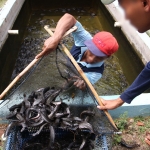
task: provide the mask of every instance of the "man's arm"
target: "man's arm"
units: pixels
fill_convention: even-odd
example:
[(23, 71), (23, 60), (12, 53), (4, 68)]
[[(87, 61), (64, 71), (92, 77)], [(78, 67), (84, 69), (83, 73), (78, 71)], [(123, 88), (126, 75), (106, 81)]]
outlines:
[(75, 44), (75, 45), (80, 47), (81, 45), (81, 47), (86, 45), (83, 43), (87, 40), (93, 39), (92, 38), (92, 37), (90, 33), (86, 30), (84, 28), (81, 23), (77, 21), (75, 25), (76, 27), (77, 25), (77, 30), (76, 31), (72, 33)]
[(73, 16), (69, 14), (65, 14), (59, 21), (57, 25), (55, 30), (54, 35), (46, 40), (43, 47), (43, 51), (35, 57), (38, 58), (39, 58), (50, 53), (51, 51), (55, 50), (60, 41), (67, 30), (68, 30), (76, 24), (76, 20)]
[(127, 103), (131, 103), (131, 102), (134, 98), (142, 93), (150, 87), (150, 62), (149, 62), (138, 76), (132, 84), (126, 91), (122, 93), (120, 97), (123, 101)]
[(107, 101), (108, 100), (103, 100), (104, 106), (98, 106), (98, 108), (103, 109), (101, 110), (108, 109), (114, 109), (120, 106), (125, 102), (127, 103), (131, 103), (131, 102), (134, 98), (142, 93), (150, 87), (150, 62), (149, 62), (142, 71), (132, 84), (126, 91), (121, 94), (120, 98), (119, 98), (115, 100), (111, 100)]

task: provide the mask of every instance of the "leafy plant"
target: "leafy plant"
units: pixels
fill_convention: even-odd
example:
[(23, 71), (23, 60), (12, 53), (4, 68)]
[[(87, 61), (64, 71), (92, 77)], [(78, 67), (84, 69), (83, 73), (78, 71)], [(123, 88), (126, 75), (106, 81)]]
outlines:
[(144, 133), (147, 129), (146, 127), (141, 127), (143, 126), (139, 127), (139, 131), (140, 133)]
[(119, 144), (121, 141), (121, 135), (114, 135), (113, 142), (113, 144), (114, 146)]
[(144, 121), (145, 120), (143, 116), (138, 116), (133, 119), (137, 122), (138, 121)]
[(121, 114), (119, 118), (120, 119), (118, 119), (115, 121), (117, 126), (119, 130), (123, 131), (127, 125), (127, 121), (128, 113), (126, 112), (123, 113), (125, 114)]

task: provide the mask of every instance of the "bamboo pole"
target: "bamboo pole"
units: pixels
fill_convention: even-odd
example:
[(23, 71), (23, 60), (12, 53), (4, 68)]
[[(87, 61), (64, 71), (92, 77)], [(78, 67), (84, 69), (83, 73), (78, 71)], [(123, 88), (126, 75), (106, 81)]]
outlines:
[[(63, 36), (63, 38), (76, 30), (77, 28), (78, 27), (74, 26), (66, 32)], [(52, 32), (56, 32), (55, 31), (56, 28), (49, 28), (49, 25), (44, 25), (51, 30)]]
[(1, 94), (0, 96), (0, 100), (4, 97), (11, 88), (17, 83), (24, 74), (28, 72), (28, 70), (32, 68), (38, 61), (40, 59), (34, 59), (20, 74), (19, 72), (19, 76), (18, 74), (15, 78), (7, 87)]
[(78, 28), (75, 26), (73, 27), (66, 32), (63, 37), (63, 38), (76, 30)]
[[(68, 50), (64, 44), (61, 44), (61, 45), (63, 49), (63, 50), (70, 59), (78, 71), (79, 73), (82, 77), (88, 86), (98, 102), (100, 106), (103, 106), (103, 104), (100, 97), (99, 96), (91, 83), (86, 76), (83, 71), (78, 64), (74, 58), (71, 54), (69, 50)], [(104, 109), (104, 112), (108, 118), (109, 120), (116, 129), (117, 129), (117, 128), (111, 116), (106, 109), (105, 111)], [(48, 26), (46, 26), (44, 27), (47, 32), (52, 36), (53, 36), (53, 33)]]
[[(20, 74), (19, 72), (19, 76), (18, 74), (15, 78), (7, 87), (1, 94), (0, 96), (0, 100), (2, 100), (2, 99), (14, 85), (19, 81), (21, 77), (25, 74), (37, 63), (40, 58), (38, 59), (34, 59)], [(77, 29), (77, 27), (75, 26), (73, 27), (66, 32), (63, 37), (67, 36), (69, 34)]]

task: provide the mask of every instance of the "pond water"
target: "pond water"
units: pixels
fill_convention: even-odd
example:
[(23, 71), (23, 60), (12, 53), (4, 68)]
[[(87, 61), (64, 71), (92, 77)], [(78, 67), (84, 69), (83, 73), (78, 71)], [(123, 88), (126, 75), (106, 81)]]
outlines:
[(2, 8), (3, 7), (7, 0), (0, 0), (0, 12)]
[[(138, 57), (135, 53), (131, 46), (122, 33), (120, 29), (112, 27), (114, 22), (107, 11), (98, 0), (92, 0), (94, 1), (84, 3), (69, 1), (65, 0), (63, 4), (59, 4), (56, 2), (52, 2), (57, 4), (52, 4), (51, 5), (52, 1), (47, 2), (47, 1), (40, 2), (39, 0), (37, 1), (31, 0), (33, 1), (26, 1), (19, 16), (17, 20), (16, 27), (14, 24), (14, 29), (18, 27), (21, 31), (20, 37), (16, 43), (16, 41), (12, 42), (18, 46), (13, 49), (14, 45), (10, 46), (10, 42), (4, 45), (4, 47), (0, 54), (0, 57), (4, 56), (1, 61), (0, 66), (2, 69), (1, 75), (3, 82), (0, 89), (2, 91), (9, 81), (8, 80), (11, 76), (11, 80), (31, 62), (37, 54), (41, 51), (44, 41), (49, 37), (48, 33), (44, 30), (44, 25), (50, 25), (50, 27), (56, 27), (57, 22), (63, 14), (68, 13), (74, 15), (77, 20), (81, 22), (85, 29), (93, 35), (100, 31), (108, 31), (112, 33), (117, 39), (120, 46), (119, 51), (114, 55), (105, 61), (105, 69), (104, 74), (101, 80), (94, 86), (97, 91), (99, 95), (112, 95), (121, 94), (133, 81), (139, 73), (144, 67), (142, 63)], [(55, 53), (52, 53), (46, 58), (41, 62), (39, 71), (34, 77), (30, 77), (23, 86), (22, 90), (18, 92), (24, 93), (26, 88), (29, 92), (35, 88), (37, 89), (46, 84), (52, 85), (59, 84), (61, 78), (55, 75), (59, 73), (55, 66)], [(70, 35), (63, 40), (68, 49), (72, 49), (71, 48), (73, 44), (73, 40)], [(12, 56), (8, 49), (14, 50), (16, 51), (12, 58)], [(9, 66), (9, 63), (12, 67), (9, 69), (3, 66)], [(4, 57), (6, 55), (10, 55), (9, 59)], [(26, 24), (21, 22), (26, 19)], [(13, 62), (16, 63), (10, 63), (13, 58)], [(22, 23), (22, 29), (20, 25)], [(15, 37), (9, 37), (11, 39)], [(42, 69), (45, 67), (47, 69)]]

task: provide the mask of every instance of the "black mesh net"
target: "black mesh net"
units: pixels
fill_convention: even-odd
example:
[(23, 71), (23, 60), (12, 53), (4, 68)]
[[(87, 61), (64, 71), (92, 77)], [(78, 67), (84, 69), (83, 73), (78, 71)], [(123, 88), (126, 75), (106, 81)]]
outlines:
[[(47, 56), (42, 58), (29, 72), (23, 77), (18, 85), (10, 92), (5, 101), (1, 105), (0, 114), (4, 121), (6, 121), (6, 115), (10, 114), (9, 108), (24, 101), (25, 97), (27, 97), (35, 92), (40, 91), (44, 88), (49, 87), (47, 91), (50, 91), (52, 88), (55, 92), (59, 90), (59, 94), (57, 94), (56, 98), (53, 98), (53, 101), (60, 101), (68, 106), (70, 110), (70, 114), (75, 117), (81, 117), (81, 113), (84, 111), (91, 111), (95, 114), (87, 120), (92, 126), (94, 134), (94, 138), (91, 139), (93, 144), (92, 149), (98, 150), (102, 149), (104, 150), (111, 149), (112, 143), (113, 134), (116, 130), (112, 125), (108, 119), (104, 112), (96, 108), (97, 104), (97, 101), (88, 87), (88, 85), (84, 91), (80, 90), (73, 85), (76, 76), (81, 78), (78, 72), (72, 63), (66, 55), (61, 49), (57, 48), (57, 50), (51, 53)], [(14, 125), (9, 132), (6, 143), (5, 148), (7, 150), (37, 149), (44, 150), (48, 149), (50, 141), (50, 131), (49, 127), (44, 127), (41, 131), (37, 136), (33, 136), (34, 132), (35, 134), (43, 124), (36, 126), (29, 126), (32, 124), (28, 124), (28, 125), (22, 133), (20, 125), (16, 124), (14, 128)], [(62, 126), (54, 126), (54, 132), (55, 134), (54, 149), (59, 149), (64, 150), (68, 148), (68, 150), (71, 143), (76, 141), (76, 136), (72, 133), (72, 129), (68, 128), (62, 128)], [(25, 39), (23, 44), (31, 44), (32, 40)], [(64, 39), (68, 39), (71, 43), (73, 40), (70, 35)], [(85, 146), (82, 148), (86, 150), (91, 148)], [(47, 100), (51, 95), (51, 94), (46, 95), (46, 92), (44, 96), (47, 96)], [(50, 35), (45, 34), (44, 38), (46, 38)], [(81, 135), (79, 135), (78, 140), (82, 139)], [(72, 149), (79, 149), (80, 146), (77, 148), (69, 148)], [(34, 41), (39, 42), (35, 38)], [(81, 132), (86, 132), (85, 130)]]
[[(62, 90), (58, 96), (56, 97), (55, 101), (61, 101), (69, 106), (72, 116), (80, 117), (82, 112), (86, 110), (94, 111), (94, 116), (89, 118), (89, 122), (92, 126), (95, 134), (95, 140), (93, 141), (94, 145), (94, 149), (98, 149), (106, 147), (106, 149), (111, 149), (112, 140), (112, 136), (115, 129), (109, 121), (104, 112), (99, 110), (96, 108), (97, 102), (95, 98), (91, 92), (88, 87), (83, 91), (80, 90), (73, 85), (74, 81), (75, 81), (73, 77), (76, 76), (80, 77), (77, 71), (69, 59), (64, 53), (64, 52), (58, 49), (46, 57), (42, 58), (42, 61), (36, 65), (36, 69), (32, 70), (25, 78), (25, 82), (22, 82), (20, 86), (11, 95), (7, 100), (3, 102), (2, 106), (1, 113), (5, 116), (11, 112), (7, 109), (14, 105), (19, 104), (24, 100), (24, 95), (28, 96), (32, 94), (34, 89), (38, 90), (38, 89), (42, 90), (43, 87), (49, 87), (56, 90)], [(32, 134), (37, 132), (40, 128), (39, 126), (35, 127), (28, 127), (25, 131), (21, 132), (20, 126), (14, 128), (9, 132), (6, 144), (6, 150), (18, 149), (22, 149), (25, 145), (26, 149), (41, 149), (41, 147), (39, 146), (48, 145), (50, 139), (48, 138), (50, 133), (49, 129), (43, 128), (42, 132), (37, 136), (33, 138)], [(74, 141), (74, 137), (66, 128), (65, 130), (60, 127), (56, 127), (55, 132), (56, 136), (55, 141), (62, 145), (61, 142), (70, 143)], [(51, 73), (47, 73), (47, 70), (55, 70), (55, 74), (53, 71)], [(70, 145), (66, 145), (65, 149)], [(58, 149), (63, 149), (62, 147)]]

